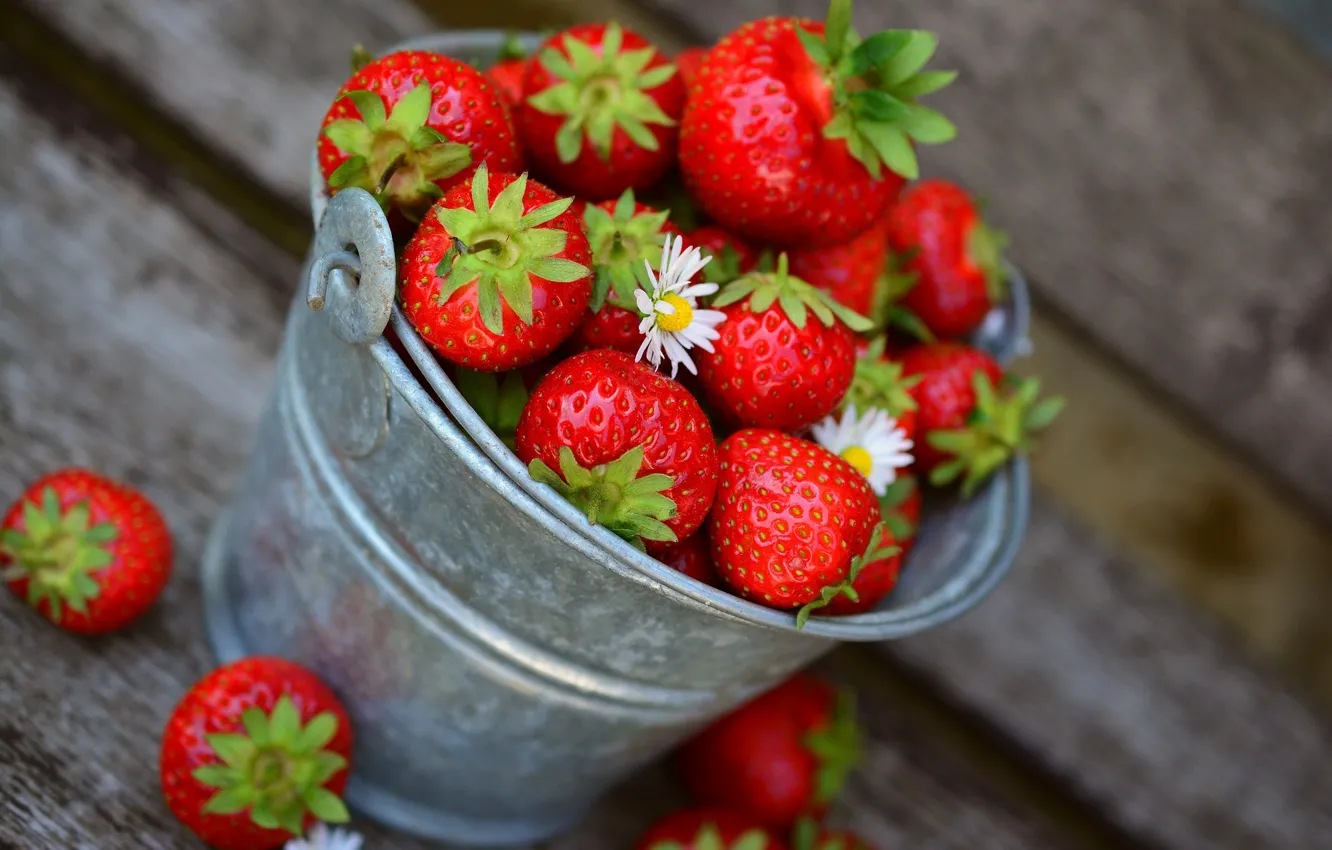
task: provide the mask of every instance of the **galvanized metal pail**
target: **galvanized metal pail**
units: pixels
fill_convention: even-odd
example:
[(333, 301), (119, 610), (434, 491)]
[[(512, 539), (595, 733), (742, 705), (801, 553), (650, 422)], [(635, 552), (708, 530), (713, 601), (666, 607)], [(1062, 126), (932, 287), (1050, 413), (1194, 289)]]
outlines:
[[(805, 665), (843, 640), (878, 641), (913, 634), (947, 621), (979, 602), (1005, 574), (1021, 541), (1029, 502), (1027, 466), (1015, 460), (969, 503), (933, 502), (897, 591), (875, 612), (843, 618), (814, 618), (799, 632), (791, 615), (758, 606), (678, 574), (586, 520), (548, 488), (532, 481), (523, 466), (474, 414), (394, 305), (395, 256), (387, 222), (370, 195), (353, 189), (327, 199), (316, 169), (312, 202), (318, 231), (305, 269), (311, 290), (298, 295), (290, 312), (277, 377), (248, 468), (228, 512), (216, 522), (203, 565), (207, 626), (215, 652), (223, 662), (254, 653), (284, 656), (314, 669), (341, 695), (355, 721), (357, 742), (349, 802), (375, 820), (419, 835), (467, 845), (508, 845), (549, 838), (573, 825), (606, 789), (660, 755), (706, 722)], [(978, 341), (1005, 360), (1027, 333), (1027, 292), (1015, 273), (1011, 302), (991, 315)], [(495, 56), (503, 34), (478, 32), (434, 36), (411, 43), (483, 64)], [(390, 324), (399, 346), (381, 336)]]

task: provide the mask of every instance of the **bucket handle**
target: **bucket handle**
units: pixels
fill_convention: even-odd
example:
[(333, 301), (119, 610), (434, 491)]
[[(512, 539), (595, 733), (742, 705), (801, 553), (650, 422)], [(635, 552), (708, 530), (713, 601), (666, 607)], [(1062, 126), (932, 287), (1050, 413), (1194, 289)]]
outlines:
[(348, 188), (337, 193), (329, 202), (316, 231), (313, 255), (306, 281), (307, 305), (314, 311), (329, 311), (335, 333), (348, 344), (366, 345), (380, 338), (388, 324), (396, 292), (396, 256), (391, 231), (385, 214), (374, 197), (362, 189)]

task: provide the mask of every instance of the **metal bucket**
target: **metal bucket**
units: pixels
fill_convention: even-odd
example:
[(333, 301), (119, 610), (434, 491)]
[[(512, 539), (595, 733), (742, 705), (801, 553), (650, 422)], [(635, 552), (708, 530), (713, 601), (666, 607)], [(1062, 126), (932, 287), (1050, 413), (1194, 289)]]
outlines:
[[(208, 633), (220, 661), (261, 653), (287, 657), (315, 670), (341, 695), (355, 722), (357, 742), (349, 803), (375, 820), (418, 835), (468, 845), (509, 845), (550, 838), (575, 824), (603, 792), (717, 716), (827, 652), (840, 640), (877, 641), (914, 634), (954, 618), (982, 599), (1006, 573), (1024, 533), (1029, 498), (1027, 465), (1015, 460), (969, 503), (933, 502), (897, 591), (875, 612), (843, 618), (813, 618), (798, 632), (792, 615), (758, 606), (675, 573), (587, 520), (548, 488), (533, 482), (522, 465), (474, 414), (393, 304), (395, 259), (387, 222), (369, 195), (354, 189), (327, 200), (316, 170), (313, 197), (317, 234), (305, 270), (316, 294), (328, 287), (321, 310), (312, 310), (301, 292), (290, 311), (275, 383), (246, 475), (210, 539), (202, 570)], [(1012, 300), (988, 320), (980, 343), (1007, 360), (1026, 336), (1026, 288), (1015, 274)], [(500, 32), (438, 35), (411, 43), (481, 63), (496, 55)], [(380, 335), (390, 323), (401, 349)]]

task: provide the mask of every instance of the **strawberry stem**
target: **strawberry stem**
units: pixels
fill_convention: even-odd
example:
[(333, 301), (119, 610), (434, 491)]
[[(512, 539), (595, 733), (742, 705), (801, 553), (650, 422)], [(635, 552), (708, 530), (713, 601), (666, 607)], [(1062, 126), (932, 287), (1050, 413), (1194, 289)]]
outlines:
[(0, 579), (7, 581), (28, 580), (27, 602), (35, 608), (46, 602), (51, 620), (59, 622), (63, 604), (80, 613), (87, 613), (87, 602), (99, 596), (100, 586), (93, 574), (113, 565), (113, 551), (110, 545), (120, 534), (113, 523), (91, 524), (91, 505), (86, 499), (62, 508), (60, 497), (55, 488), (47, 487), (42, 490), (40, 505), (31, 500), (24, 503), (22, 510), (23, 530), (7, 529), (0, 533), (0, 553), (8, 562), (0, 571)]
[(529, 463), (529, 473), (534, 480), (549, 485), (584, 514), (592, 524), (603, 526), (641, 550), (645, 540), (676, 543), (677, 535), (664, 523), (675, 516), (677, 504), (663, 493), (675, 484), (671, 477), (658, 472), (640, 476), (644, 455), (644, 446), (639, 446), (629, 450), (616, 460), (587, 469), (579, 465), (570, 448), (562, 445), (559, 452), (560, 470), (558, 474), (538, 458)]

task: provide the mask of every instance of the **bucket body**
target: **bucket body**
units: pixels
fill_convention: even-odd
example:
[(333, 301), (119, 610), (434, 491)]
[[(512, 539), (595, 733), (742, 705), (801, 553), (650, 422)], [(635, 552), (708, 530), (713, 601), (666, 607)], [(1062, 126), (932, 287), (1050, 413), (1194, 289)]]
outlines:
[[(815, 618), (799, 632), (790, 614), (762, 608), (677, 574), (587, 521), (527, 472), (473, 414), (392, 304), (395, 264), (386, 221), (368, 195), (352, 189), (316, 203), (319, 227), (306, 269), (320, 294), (301, 293), (291, 308), (273, 390), (244, 476), (228, 511), (216, 524), (202, 568), (209, 636), (220, 660), (271, 653), (315, 670), (342, 697), (353, 719), (357, 743), (348, 802), (378, 821), (423, 836), (469, 845), (510, 845), (548, 838), (573, 825), (603, 792), (720, 714), (804, 666), (842, 639), (879, 640), (914, 633), (952, 618), (980, 600), (1003, 576), (1021, 538), (1028, 503), (1026, 466), (1014, 461), (968, 504), (934, 503), (897, 592), (877, 612), (844, 618)], [(1025, 292), (1018, 281), (1015, 303), (997, 312), (987, 332), (990, 348), (1009, 349), (1025, 335)], [(481, 34), (466, 42), (499, 45), (499, 34)]]

